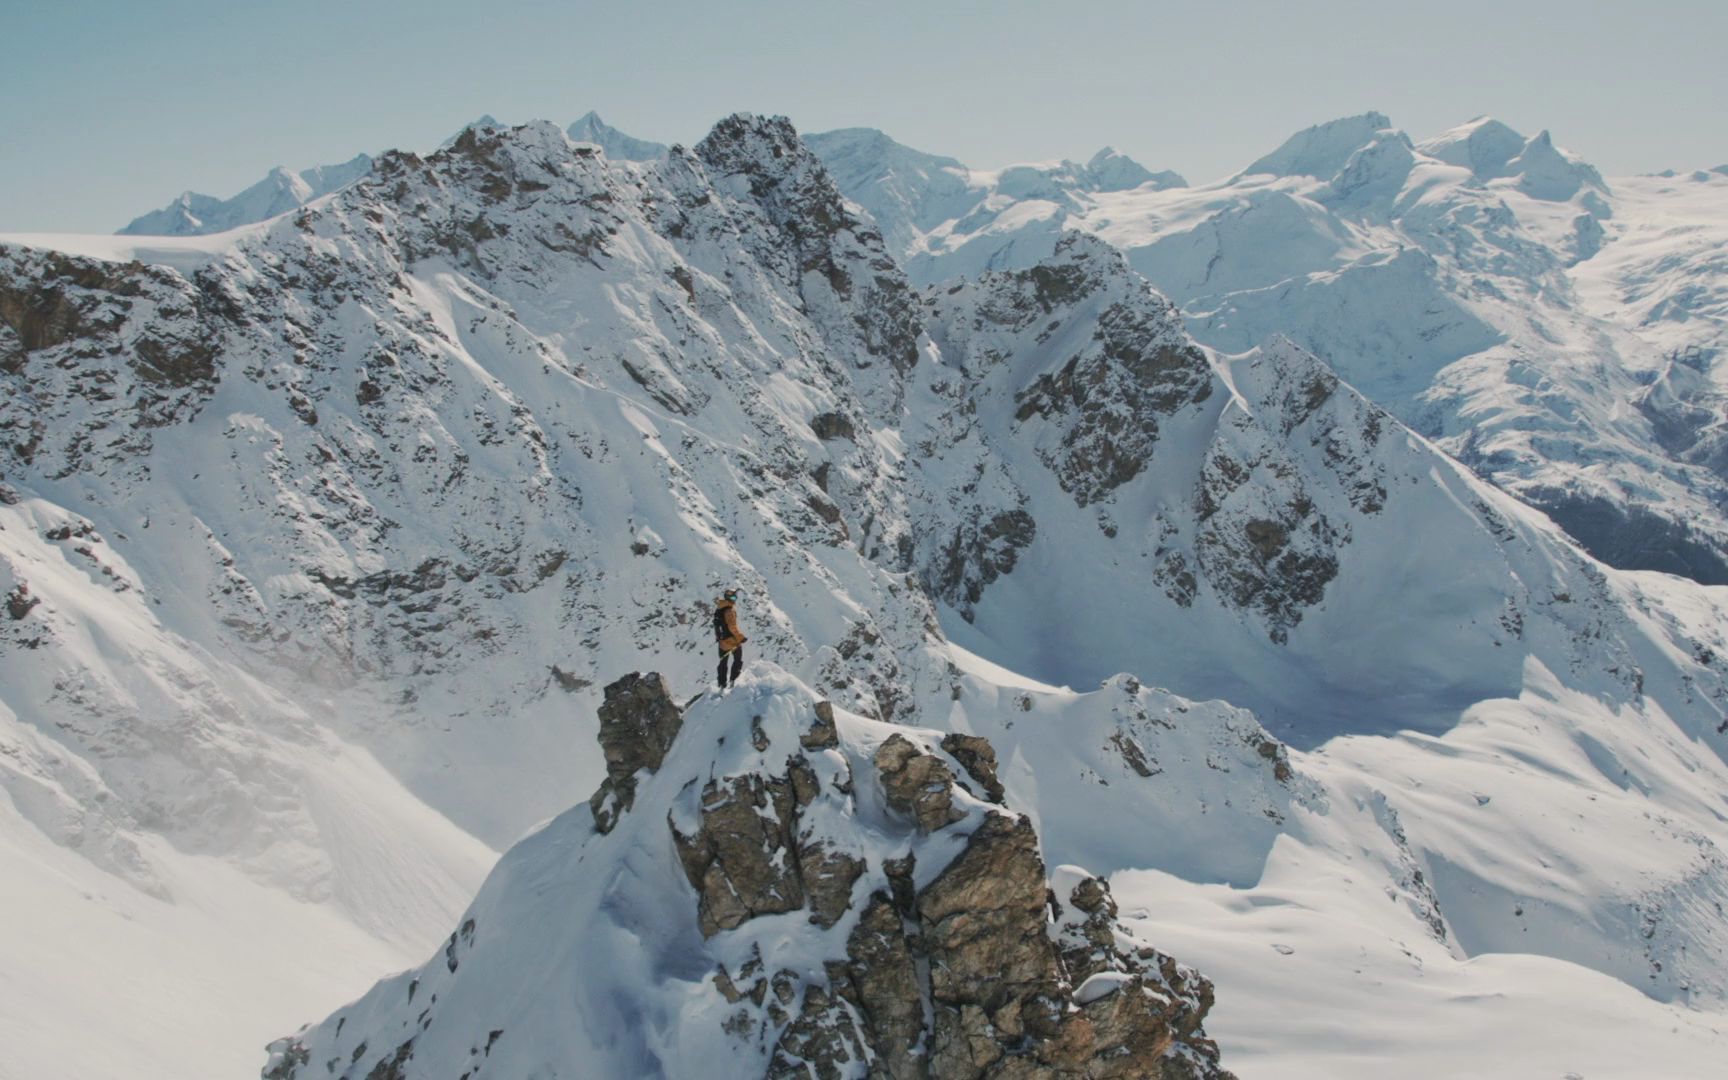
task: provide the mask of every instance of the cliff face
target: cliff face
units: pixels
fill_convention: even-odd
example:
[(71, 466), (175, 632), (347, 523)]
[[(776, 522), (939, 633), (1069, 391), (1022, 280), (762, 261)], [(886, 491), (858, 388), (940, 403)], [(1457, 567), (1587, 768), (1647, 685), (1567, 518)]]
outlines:
[[(730, 697), (704, 696), (681, 711), (658, 674), (628, 676), (608, 686), (599, 721), (611, 774), (593, 807), (571, 810), (508, 855), (440, 953), (419, 970), (386, 981), (350, 1008), (273, 1045), (268, 1080), (322, 1076), (411, 1078), (471, 1070), (474, 1075), (963, 1078), (1010, 1077), (1227, 1079), (1202, 1026), (1214, 994), (1208, 980), (1136, 937), (1119, 921), (1107, 883), (1075, 867), (1046, 868), (1031, 820), (1005, 801), (987, 740), (871, 721), (819, 700), (794, 679), (772, 672), (748, 678)], [(628, 940), (635, 954), (622, 971), (608, 951)], [(641, 752), (626, 759), (612, 750), (627, 743)]]

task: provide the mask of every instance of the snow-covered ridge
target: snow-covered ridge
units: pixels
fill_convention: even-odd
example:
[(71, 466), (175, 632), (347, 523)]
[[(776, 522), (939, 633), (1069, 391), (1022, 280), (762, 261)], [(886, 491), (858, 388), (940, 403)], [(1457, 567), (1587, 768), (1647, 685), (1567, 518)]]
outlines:
[[(346, 162), (294, 171), (277, 165), (264, 178), (233, 197), (224, 199), (188, 190), (164, 208), (138, 216), (116, 232), (121, 236), (180, 237), (221, 233), (272, 219), (353, 183), (371, 169), (374, 157), (362, 152)], [(569, 126), (566, 133), (574, 140), (597, 144), (613, 160), (651, 161), (664, 155), (667, 148), (663, 144), (637, 139), (605, 124), (596, 112), (590, 111)], [(495, 129), (506, 126), (487, 113), (461, 129), (440, 145), (447, 148), (464, 130)]]
[[(1724, 622), (1720, 592), (1661, 576), (1604, 570), (1541, 515), (1479, 480), (1297, 343), (1272, 337), (1232, 355), (1203, 347), (1122, 253), (1094, 235), (1057, 235), (1041, 259), (920, 289), (786, 121), (738, 116), (658, 162), (617, 161), (550, 124), (471, 129), (434, 155), (382, 154), (366, 179), (240, 237), (185, 270), (0, 247), (0, 446), (4, 446), (0, 725), (10, 794), (15, 836), (107, 880), (132, 857), (173, 898), (213, 894), (180, 876), (190, 856), (268, 891), (321, 881), (285, 938), (308, 941), (322, 924), (414, 927), (410, 956), (459, 925), (455, 885), (412, 911), (413, 883), (344, 838), (409, 834), (459, 872), (473, 832), (496, 849), (595, 789), (605, 769), (587, 736), (608, 673), (653, 667), (680, 689), (711, 679), (710, 601), (722, 585), (741, 588), (752, 668), (767, 659), (853, 715), (990, 737), (1009, 796), (1034, 819), (1048, 859), (1109, 875), (1126, 914), (1228, 973), (1213, 1031), (1241, 1059), (1339, 1076), (1376, 1076), (1377, 1048), (1315, 1035), (1376, 991), (1333, 975), (1360, 966), (1413, 1017), (1396, 1035), (1409, 1048), (1460, 1022), (1445, 993), (1501, 993), (1545, 1037), (1573, 1005), (1624, 1055), (1686, 1030), (1667, 1060), (1690, 1063), (1718, 1005)], [(392, 780), (332, 801), (301, 746), (374, 765)], [(41, 994), (89, 974), (13, 942), (0, 963)], [(249, 1045), (360, 992), (351, 968), (318, 984)], [(147, 1041), (154, 1059), (194, 1067), (200, 1033), (169, 1025)], [(1531, 1037), (1508, 1061), (1561, 1073), (1560, 1039)], [(1230, 989), (1283, 1024), (1278, 1046), (1228, 1003)], [(1299, 986), (1307, 1009), (1271, 1008), (1258, 986)], [(128, 886), (164, 926), (180, 907)], [(1419, 276), (1430, 257), (1412, 252), (1394, 270)], [(268, 808), (224, 829), (231, 804)]]
[(813, 139), (846, 194), (872, 215), (916, 282), (1029, 266), (1048, 255), (1063, 230), (1085, 229), (1126, 252), (1131, 264), (1183, 310), (1189, 330), (1203, 343), (1235, 354), (1281, 333), (1314, 352), (1368, 396), (1497, 483), (1551, 513), (1600, 557), (1616, 565), (1679, 572), (1707, 582), (1728, 582), (1728, 488), (1700, 416), (1721, 393), (1715, 374), (1679, 410), (1643, 407), (1644, 391), (1681, 343), (1706, 365), (1719, 350), (1723, 324), (1708, 304), (1722, 275), (1708, 255), (1728, 192), (1706, 172), (1680, 182), (1606, 181), (1591, 166), (1554, 145), (1546, 131), (1528, 138), (1485, 116), (1428, 140), (1412, 141), (1383, 114), (1371, 112), (1310, 127), (1228, 180), (1193, 188), (1146, 185), (1122, 191), (1005, 182), (1025, 170), (1006, 170), (984, 188), (964, 165), (874, 139)]

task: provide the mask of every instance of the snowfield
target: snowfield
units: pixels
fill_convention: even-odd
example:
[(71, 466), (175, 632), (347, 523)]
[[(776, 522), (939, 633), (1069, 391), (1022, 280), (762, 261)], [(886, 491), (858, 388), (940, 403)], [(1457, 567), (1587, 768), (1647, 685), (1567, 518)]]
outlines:
[[(858, 774), (897, 730), (930, 748), (949, 733), (988, 739), (1008, 807), (1028, 815), (1052, 883), (1107, 877), (1123, 933), (1214, 980), (1207, 1026), (1227, 1068), (1248, 1077), (1707, 1077), (1719, 1073), (1728, 1007), (1728, 587), (1599, 559), (1614, 530), (1714, 581), (1719, 192), (1719, 175), (1606, 181), (1549, 142), (1481, 121), (1417, 144), (1375, 114), (1306, 131), (1232, 180), (1194, 189), (1117, 156), (982, 175), (862, 131), (800, 139), (787, 121), (733, 116), (693, 148), (641, 144), (587, 116), (575, 129), (478, 121), (434, 154), (383, 153), (346, 185), (225, 233), (169, 237), (0, 237), (0, 899), (26, 932), (0, 940), (0, 1078), (252, 1075), (297, 1027), (316, 1075), (360, 1075), (399, 1053), (398, 1075), (574, 1075), (761, 1076), (789, 1022), (766, 1012), (741, 1041), (714, 965), (737, 974), (754, 945), (810, 1000), (871, 896), (864, 884), (828, 928), (784, 909), (707, 935), (675, 840), (702, 820), (687, 782), (775, 767), (754, 738), (785, 747), (826, 699)], [(692, 706), (685, 738), (605, 836), (585, 802), (609, 773), (594, 740), (603, 688), (628, 672), (659, 672), (681, 705), (713, 679), (709, 605), (724, 586), (741, 590), (748, 676), (731, 698)], [(950, 829), (913, 837), (837, 786), (820, 835), (878, 868), (910, 843), (924, 889), (989, 813), (969, 786)], [(1109, 1001), (1131, 979), (1114, 969), (1071, 986), (1075, 1009)], [(1519, 495), (1557, 512), (1613, 527), (1575, 538)], [(1667, 534), (1636, 514), (1697, 526)]]

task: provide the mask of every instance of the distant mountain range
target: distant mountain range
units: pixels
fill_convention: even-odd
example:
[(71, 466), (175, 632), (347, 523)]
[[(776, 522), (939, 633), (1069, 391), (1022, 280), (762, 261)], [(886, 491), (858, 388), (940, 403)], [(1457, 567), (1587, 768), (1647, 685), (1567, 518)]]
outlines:
[[(693, 147), (641, 144), (599, 123), (470, 124), (432, 152), (382, 152), (344, 186), (218, 235), (0, 238), (0, 886), (17, 933), (0, 936), (5, 1063), (27, 1076), (224, 1075), (394, 1077), (1161, 1075), (1455, 1076), (1708, 1075), (1719, 1066), (1728, 996), (1728, 598), (1719, 587), (1719, 357), (1728, 176), (1605, 178), (1552, 144), (1484, 119), (1418, 142), (1373, 113), (1309, 128), (1231, 179), (1196, 187), (1115, 156), (982, 172), (857, 129), (803, 138), (785, 118), (729, 116)], [(748, 650), (742, 686), (716, 695), (712, 603), (737, 589)]]
[[(364, 152), (339, 165), (317, 166), (296, 172), (278, 165), (262, 180), (231, 198), (224, 199), (188, 190), (164, 208), (139, 216), (117, 231), (118, 235), (155, 236), (184, 236), (213, 234), (276, 217), (354, 182), (370, 170), (374, 159)], [(666, 153), (663, 145), (634, 138), (606, 125), (592, 110), (566, 129), (571, 139), (599, 144), (613, 160), (653, 160)], [(504, 126), (488, 114), (463, 128), (496, 128)], [(445, 145), (457, 138), (453, 134)]]

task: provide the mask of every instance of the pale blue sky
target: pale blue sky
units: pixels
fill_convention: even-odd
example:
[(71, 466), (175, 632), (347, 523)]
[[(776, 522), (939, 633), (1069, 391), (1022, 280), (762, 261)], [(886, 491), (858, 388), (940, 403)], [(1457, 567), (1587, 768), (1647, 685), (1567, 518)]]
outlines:
[(1588, 0), (1461, 0), (1423, 5), (1347, 0), (1181, 4), (1121, 0), (1030, 2), (634, 2), (331, 0), (0, 0), (0, 230), (110, 231), (190, 188), (227, 198), (278, 163), (300, 168), (395, 146), (424, 150), (482, 112), (513, 122), (542, 117), (566, 124), (591, 108), (625, 132), (662, 141), (695, 141), (718, 118), (737, 109), (787, 114), (802, 130), (878, 126), (903, 142), (987, 168), (1018, 160), (1081, 158), (1110, 143), (1154, 169), (1174, 168), (1198, 183), (1236, 170), (1309, 123), (1377, 108), (1418, 138), (1487, 112), (1528, 133), (1548, 127), (1557, 141), (1612, 174), (1728, 163), (1728, 5), (1716, 0), (1593, 3)]

